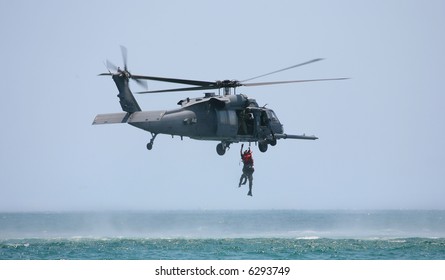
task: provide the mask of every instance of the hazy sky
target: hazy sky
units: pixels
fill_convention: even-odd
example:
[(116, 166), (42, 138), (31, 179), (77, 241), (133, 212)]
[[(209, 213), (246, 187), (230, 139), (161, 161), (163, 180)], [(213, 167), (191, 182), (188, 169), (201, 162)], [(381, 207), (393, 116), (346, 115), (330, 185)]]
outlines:
[[(445, 1), (96, 1), (45, 1), (3, 1), (0, 5), (1, 116), (0, 159), (0, 211), (123, 210), (168, 209), (406, 209), (445, 209)], [(150, 134), (127, 125), (91, 126), (95, 114), (121, 111), (115, 86), (111, 78), (96, 76), (106, 70), (103, 62), (107, 59), (122, 66), (119, 44), (127, 46), (129, 68), (135, 74), (205, 80), (244, 79), (319, 57), (327, 59), (257, 81), (341, 77), (352, 77), (346, 81), (240, 88), (239, 91), (274, 109), (288, 134), (313, 134), (321, 138), (316, 141), (281, 140), (264, 154), (254, 147), (255, 170), (253, 197), (247, 197), (247, 188), (237, 189), (241, 168), (239, 157), (240, 144), (234, 144), (223, 157), (216, 155), (216, 143), (158, 135), (152, 151), (145, 150)], [(176, 102), (182, 98), (200, 96), (201, 92), (136, 96), (141, 107), (146, 110), (177, 108)], [(171, 85), (149, 83), (151, 90)], [(133, 92), (141, 89), (133, 82)]]

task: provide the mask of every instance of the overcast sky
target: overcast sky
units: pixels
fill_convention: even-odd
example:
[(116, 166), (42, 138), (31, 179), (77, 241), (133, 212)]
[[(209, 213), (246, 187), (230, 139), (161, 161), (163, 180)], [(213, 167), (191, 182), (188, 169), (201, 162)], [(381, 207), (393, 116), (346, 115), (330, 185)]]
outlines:
[[(0, 211), (130, 210), (163, 209), (445, 209), (445, 1), (111, 1), (44, 1), (3, 1), (0, 5), (1, 116), (0, 159)], [(320, 78), (351, 77), (346, 81), (241, 88), (237, 90), (274, 110), (283, 124), (286, 133), (316, 135), (317, 141), (283, 140), (263, 154), (254, 146), (255, 171), (253, 197), (247, 197), (247, 188), (236, 188), (242, 168), (239, 158), (240, 144), (234, 144), (222, 158), (215, 151), (216, 143), (161, 135), (157, 136), (152, 152), (144, 147), (151, 137), (149, 133), (124, 124), (91, 126), (95, 114), (121, 112), (116, 88), (111, 78), (96, 76), (106, 70), (103, 62), (108, 59), (117, 65), (123, 65), (119, 45), (127, 46), (129, 69), (135, 74), (204, 80), (245, 79), (315, 58), (327, 58), (322, 61), (277, 74), (257, 81)], [(143, 110), (174, 109), (179, 99), (201, 96), (201, 91), (135, 96)], [(172, 85), (149, 82), (150, 90)], [(141, 90), (136, 83), (131, 83), (133, 91)]]

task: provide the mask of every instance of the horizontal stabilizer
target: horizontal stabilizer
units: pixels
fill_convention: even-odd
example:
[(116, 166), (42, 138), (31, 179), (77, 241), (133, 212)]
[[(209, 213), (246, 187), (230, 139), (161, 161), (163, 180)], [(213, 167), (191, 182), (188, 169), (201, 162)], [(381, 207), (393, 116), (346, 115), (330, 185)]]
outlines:
[(316, 140), (319, 138), (315, 136), (297, 135), (280, 134), (276, 134), (274, 135), (276, 139), (294, 139), (311, 140)]
[(126, 123), (128, 120), (131, 114), (129, 113), (123, 112), (121, 113), (101, 114), (97, 115), (94, 120), (93, 123), (93, 125), (102, 124), (107, 124), (122, 123)]

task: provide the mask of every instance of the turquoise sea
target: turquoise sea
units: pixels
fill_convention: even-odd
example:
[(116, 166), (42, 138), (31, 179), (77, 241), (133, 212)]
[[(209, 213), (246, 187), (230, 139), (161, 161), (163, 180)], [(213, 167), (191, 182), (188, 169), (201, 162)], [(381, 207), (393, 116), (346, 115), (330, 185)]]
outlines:
[(103, 212), (45, 213), (0, 213), (0, 260), (42, 259), (95, 260), (111, 259), (150, 260), (239, 260), (271, 259), (276, 260), (323, 260), (328, 259), (345, 260), (445, 260), (445, 211), (415, 211), (409, 210), (373, 211), (312, 211), (290, 210), (224, 211), (211, 211), (199, 210), (193, 211)]

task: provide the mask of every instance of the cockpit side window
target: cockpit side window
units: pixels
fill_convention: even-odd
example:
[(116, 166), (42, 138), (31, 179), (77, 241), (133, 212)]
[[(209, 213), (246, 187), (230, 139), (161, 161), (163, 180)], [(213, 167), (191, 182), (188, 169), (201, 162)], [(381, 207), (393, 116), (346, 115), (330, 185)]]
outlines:
[(268, 118), (272, 121), (278, 121), (278, 119), (275, 113), (273, 112), (275, 111), (269, 110), (267, 112)]

